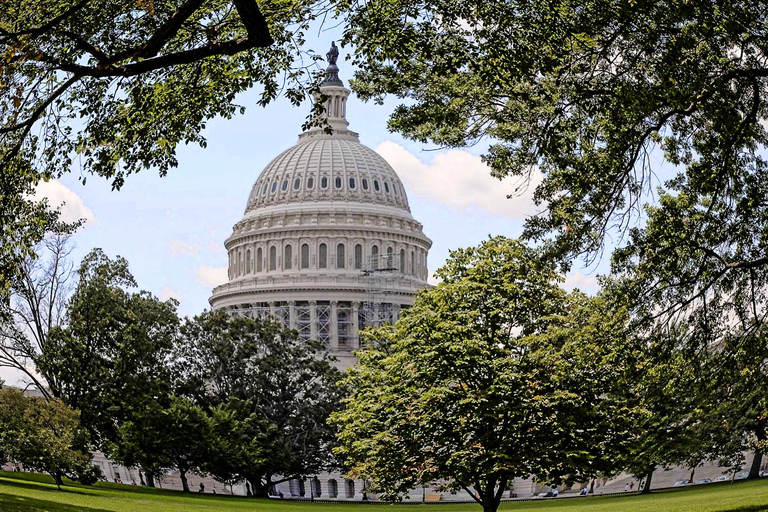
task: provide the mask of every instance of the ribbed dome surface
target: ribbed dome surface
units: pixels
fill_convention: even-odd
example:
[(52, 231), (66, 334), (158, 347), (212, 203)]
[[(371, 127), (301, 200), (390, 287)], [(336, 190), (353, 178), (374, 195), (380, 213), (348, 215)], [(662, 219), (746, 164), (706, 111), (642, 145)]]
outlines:
[(249, 197), (246, 213), (252, 210), (270, 206), (309, 201), (342, 201), (388, 205), (410, 211), (405, 189), (395, 171), (380, 155), (357, 141), (355, 136), (345, 135), (336, 136), (309, 132), (303, 135), (298, 144), (285, 151), (268, 164), (255, 183)]

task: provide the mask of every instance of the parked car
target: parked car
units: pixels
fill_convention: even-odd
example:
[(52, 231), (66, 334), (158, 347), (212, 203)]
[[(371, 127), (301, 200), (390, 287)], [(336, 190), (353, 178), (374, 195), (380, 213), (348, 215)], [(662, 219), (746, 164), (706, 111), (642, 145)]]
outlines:
[(672, 485), (676, 487), (679, 486), (684, 486), (688, 484), (689, 484), (689, 480), (683, 480), (676, 482)]
[(708, 478), (702, 478), (704, 479), (700, 479), (695, 482), (697, 484), (703, 484), (710, 483), (712, 480)]
[(730, 480), (730, 477), (727, 475), (720, 475), (722, 476), (718, 476), (715, 480), (715, 482), (721, 482)]
[(748, 473), (742, 473), (735, 478), (738, 479), (746, 479), (748, 477)]

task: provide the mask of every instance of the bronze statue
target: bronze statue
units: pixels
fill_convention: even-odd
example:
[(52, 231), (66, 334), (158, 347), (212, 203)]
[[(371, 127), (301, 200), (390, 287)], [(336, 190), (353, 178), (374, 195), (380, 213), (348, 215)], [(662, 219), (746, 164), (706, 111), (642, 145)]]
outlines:
[(326, 55), (328, 63), (335, 66), (339, 55), (339, 52), (337, 47), (333, 41), (332, 40), (331, 47), (329, 50)]

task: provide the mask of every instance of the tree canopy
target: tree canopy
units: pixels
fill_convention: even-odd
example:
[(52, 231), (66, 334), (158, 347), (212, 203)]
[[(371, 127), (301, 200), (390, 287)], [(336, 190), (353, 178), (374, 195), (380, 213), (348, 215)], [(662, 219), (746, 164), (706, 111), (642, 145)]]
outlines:
[(303, 34), (312, 20), (323, 13), (324, 5), (314, 0), (175, 0), (80, 0), (72, 2), (59, 0), (22, 1), (5, 4), (0, 12), (0, 220), (0, 284), (3, 290), (44, 233), (54, 227), (55, 213), (28, 198), (37, 183), (75, 170), (83, 181), (91, 174), (110, 179), (114, 188), (120, 188), (127, 175), (153, 167), (162, 175), (177, 164), (176, 149), (180, 143), (206, 145), (202, 131), (209, 119), (219, 116), (228, 118), (244, 108), (235, 102), (238, 94), (257, 85), (261, 88), (258, 103), (264, 105), (283, 93), (294, 102), (300, 102), (310, 84), (312, 55), (302, 62)]
[(417, 485), (440, 483), (441, 488), (452, 491), (464, 489), (489, 512), (496, 511), (503, 493), (516, 477), (536, 476), (544, 481), (561, 482), (569, 473), (589, 477), (612, 466), (606, 447), (628, 431), (621, 414), (616, 413), (623, 403), (608, 400), (622, 368), (618, 356), (626, 319), (577, 292), (569, 297), (558, 285), (562, 278), (553, 264), (541, 258), (541, 251), (528, 248), (521, 242), (494, 236), (476, 248), (453, 251), (447, 264), (435, 273), (443, 280), (435, 288), (423, 292), (395, 325), (367, 332), (368, 346), (359, 352), (360, 362), (350, 370), (345, 382), (351, 390), (344, 410), (331, 417), (341, 427), (339, 452), (347, 461), (354, 476), (371, 480), (371, 489), (395, 500)]

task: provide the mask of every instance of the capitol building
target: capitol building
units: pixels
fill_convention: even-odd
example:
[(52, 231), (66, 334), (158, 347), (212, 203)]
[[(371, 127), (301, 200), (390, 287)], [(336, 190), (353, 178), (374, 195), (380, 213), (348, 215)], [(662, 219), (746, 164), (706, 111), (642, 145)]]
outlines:
[(228, 282), (214, 289), (209, 302), (214, 309), (223, 308), (249, 316), (277, 318), (286, 326), (297, 330), (302, 339), (317, 339), (325, 343), (341, 369), (354, 363), (352, 352), (360, 347), (358, 332), (361, 328), (396, 321), (401, 310), (412, 305), (416, 293), (427, 286), (427, 256), (432, 242), (411, 214), (406, 190), (396, 172), (378, 153), (360, 143), (358, 134), (348, 128), (347, 101), (350, 93), (339, 77), (334, 51), (319, 92), (326, 98), (324, 126), (316, 126), (299, 135), (297, 143), (277, 156), (258, 176), (248, 197), (243, 218), (236, 224), (225, 244), (229, 259)]

